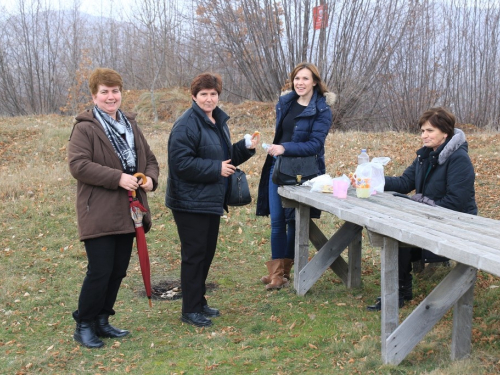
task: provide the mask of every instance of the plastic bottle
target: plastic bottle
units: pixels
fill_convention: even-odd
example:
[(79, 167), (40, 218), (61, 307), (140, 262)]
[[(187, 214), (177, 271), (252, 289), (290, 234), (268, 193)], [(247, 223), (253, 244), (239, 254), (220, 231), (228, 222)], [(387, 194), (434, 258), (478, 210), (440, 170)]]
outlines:
[(359, 165), (370, 162), (369, 161), (369, 156), (366, 152), (366, 149), (362, 149), (360, 154), (358, 156), (358, 165)]

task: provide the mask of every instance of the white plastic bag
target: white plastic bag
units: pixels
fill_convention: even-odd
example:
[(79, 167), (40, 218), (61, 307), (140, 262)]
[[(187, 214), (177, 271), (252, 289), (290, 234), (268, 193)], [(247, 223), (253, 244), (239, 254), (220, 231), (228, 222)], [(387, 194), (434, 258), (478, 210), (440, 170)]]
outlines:
[(315, 191), (319, 192), (332, 193), (332, 178), (331, 176), (327, 174), (323, 174), (303, 183), (302, 185), (305, 186), (311, 186), (311, 192)]
[(373, 158), (371, 162), (365, 163), (357, 166), (355, 174), (356, 178), (369, 179), (370, 183), (370, 194), (373, 195), (377, 192), (383, 192), (385, 184), (384, 170), (384, 166), (391, 160), (387, 157), (377, 157)]

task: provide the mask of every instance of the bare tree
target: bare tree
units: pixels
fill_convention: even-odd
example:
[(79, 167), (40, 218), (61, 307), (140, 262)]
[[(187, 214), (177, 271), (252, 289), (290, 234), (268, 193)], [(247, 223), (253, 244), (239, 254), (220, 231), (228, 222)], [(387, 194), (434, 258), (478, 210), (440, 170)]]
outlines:
[[(86, 79), (90, 71), (97, 66), (113, 67), (123, 75), (128, 89), (148, 89), (155, 120), (158, 118), (158, 88), (187, 85), (195, 74), (209, 70), (221, 73), (224, 81), (224, 99), (275, 101), (292, 68), (301, 61), (311, 61), (317, 65), (327, 86), (339, 95), (334, 111), (334, 124), (337, 129), (413, 129), (420, 114), (431, 105), (444, 105), (452, 109), (462, 121), (481, 127), (500, 128), (500, 9), (496, 0), (451, 0), (439, 3), (428, 0), (232, 0), (183, 1), (173, 0), (136, 0), (135, 10), (127, 18), (120, 4), (114, 3), (96, 16), (81, 13), (81, 0), (74, 0), (71, 10), (54, 10), (48, 0), (15, 0), (14, 14), (0, 13), (0, 115), (16, 115), (64, 111), (74, 113), (88, 102)], [(312, 13), (319, 5), (325, 10), (323, 27), (316, 28)]]
[(172, 79), (175, 75), (175, 70), (170, 68), (175, 67), (174, 57), (175, 46), (178, 39), (175, 31), (179, 26), (177, 15), (178, 6), (175, 0), (141, 0), (136, 3), (137, 10), (134, 13), (134, 18), (136, 22), (137, 34), (143, 42), (140, 50), (146, 58), (143, 62), (145, 70), (143, 76), (149, 88), (154, 121), (158, 121), (157, 100), (155, 94), (156, 87), (169, 87)]
[(498, 127), (500, 123), (500, 55), (499, 51), (500, 39), (500, 9), (496, 1), (487, 0), (481, 1), (475, 0), (471, 6), (470, 1), (464, 0), (453, 0), (443, 12), (445, 14), (446, 26), (445, 39), (447, 43), (445, 49), (445, 63), (448, 68), (445, 77), (447, 89), (444, 102), (453, 109), (462, 121), (481, 127)]

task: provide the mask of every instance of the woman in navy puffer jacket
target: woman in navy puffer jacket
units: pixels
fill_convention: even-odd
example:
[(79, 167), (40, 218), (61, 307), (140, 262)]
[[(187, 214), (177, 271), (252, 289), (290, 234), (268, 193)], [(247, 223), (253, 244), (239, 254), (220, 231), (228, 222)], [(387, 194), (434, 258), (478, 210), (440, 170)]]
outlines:
[[(419, 121), (419, 125), (424, 146), (416, 152), (417, 156), (413, 163), (404, 172), (402, 176), (396, 177), (385, 177), (385, 185), (384, 190), (406, 194), (415, 190), (412, 200), (434, 206), (441, 206), (455, 211), (477, 215), (477, 210), (474, 185), (475, 177), (474, 169), (468, 154), (468, 146), (463, 131), (455, 128), (456, 121), (455, 116), (445, 109), (439, 107), (430, 109), (423, 114)], [(411, 262), (420, 259), (422, 255), (422, 249), (416, 248), (399, 249), (399, 303), (401, 308), (404, 304), (404, 300), (411, 300), (413, 296), (412, 287)], [(371, 310), (380, 310), (381, 306), (379, 299), (376, 304), (367, 308)]]
[(227, 123), (229, 116), (217, 106), (222, 88), (221, 76), (209, 73), (201, 73), (191, 83), (192, 107), (179, 117), (175, 122), (168, 141), (168, 178), (165, 205), (172, 210), (181, 243), (181, 286), (183, 299), (181, 321), (201, 327), (212, 325), (210, 318), (220, 316), (219, 310), (209, 306), (205, 297), (207, 276), (215, 254), (219, 231), (220, 219), (227, 207), (227, 196), (231, 186), (230, 176), (235, 172), (236, 167), (255, 154), (255, 147), (260, 139), (260, 135), (254, 135), (248, 148), (244, 139), (232, 144)]
[[(260, 216), (271, 215), (271, 251), (272, 259), (266, 263), (268, 275), (261, 278), (262, 282), (266, 284), (266, 289), (278, 289), (287, 285), (294, 257), (294, 246), (295, 228), (294, 209), (285, 208), (281, 207), (281, 200), (277, 192), (278, 186), (272, 182), (271, 177), (274, 166), (275, 156), (309, 156), (316, 155), (320, 173), (325, 173), (324, 149), (325, 140), (332, 123), (332, 115), (330, 107), (335, 102), (335, 94), (327, 92), (327, 88), (320, 78), (318, 70), (312, 63), (302, 63), (295, 67), (291, 75), (292, 91), (281, 96), (276, 106), (276, 128), (273, 143), (267, 150), (268, 154), (262, 171), (259, 185), (256, 214)], [(317, 217), (318, 212), (312, 212), (313, 216)]]

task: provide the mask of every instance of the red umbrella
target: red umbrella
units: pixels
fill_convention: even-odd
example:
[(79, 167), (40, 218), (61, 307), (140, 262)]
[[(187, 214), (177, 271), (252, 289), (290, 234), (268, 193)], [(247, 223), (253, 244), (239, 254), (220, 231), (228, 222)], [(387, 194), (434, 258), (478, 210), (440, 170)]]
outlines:
[[(131, 215), (135, 225), (136, 237), (138, 254), (143, 280), (150, 307), (152, 307), (152, 303), (151, 298), (152, 292), (150, 276), (150, 264), (145, 234), (142, 222), (144, 214), (148, 212), (136, 197), (136, 192), (133, 191), (129, 193), (130, 207)], [(141, 173), (136, 173), (133, 177), (141, 178), (143, 185), (146, 181), (146, 176)]]

